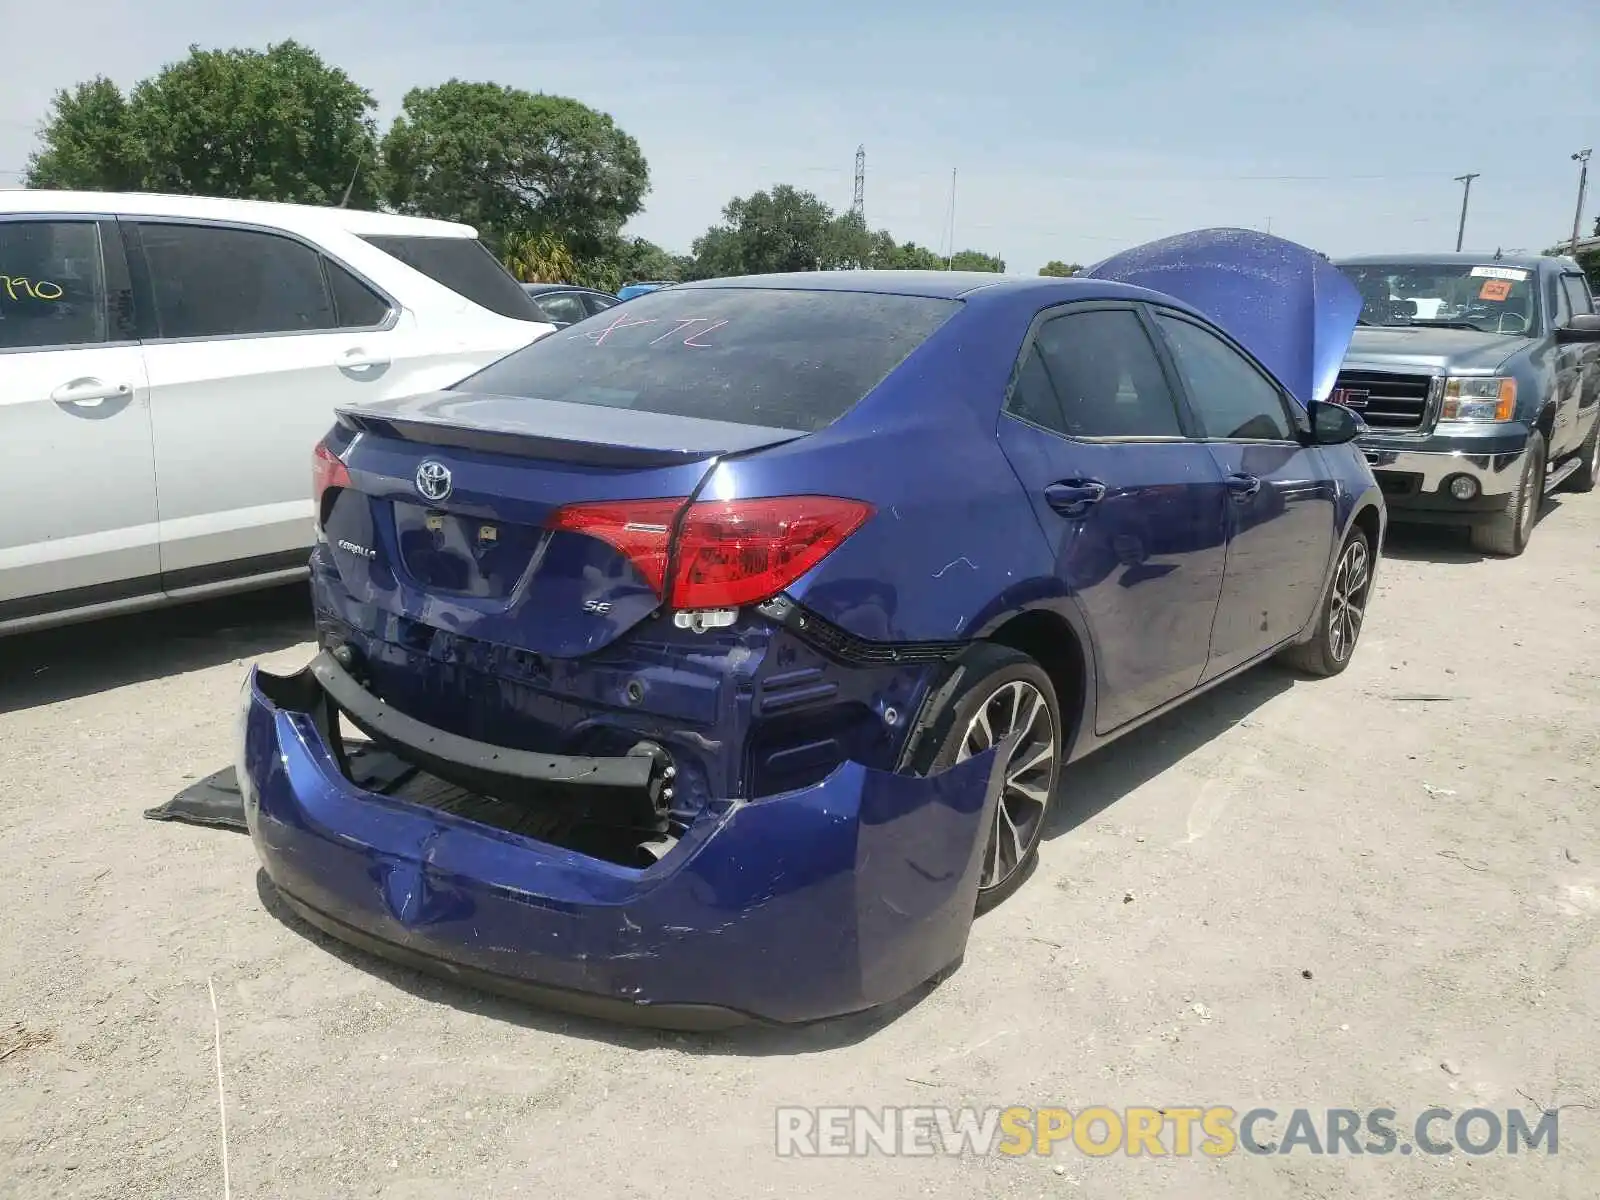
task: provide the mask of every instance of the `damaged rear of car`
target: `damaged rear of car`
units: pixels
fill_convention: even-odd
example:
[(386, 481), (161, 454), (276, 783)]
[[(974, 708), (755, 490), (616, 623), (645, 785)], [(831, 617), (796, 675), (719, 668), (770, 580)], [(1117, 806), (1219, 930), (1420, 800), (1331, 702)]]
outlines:
[(1062, 766), (1202, 690), (1281, 653), (1313, 675), (1343, 671), (1359, 635), (1382, 529), (1382, 497), (1352, 441), (1360, 428), (1345, 409), (1323, 404), (1360, 305), (1352, 285), (1308, 249), (1226, 229), (1172, 239), (1069, 280), (945, 272), (840, 272), (709, 281), (658, 290), (544, 338), (445, 392), (346, 410), (314, 456), (319, 537), (311, 567), (320, 652), (299, 674), (252, 673), (242, 694), (239, 776), (248, 824), (266, 873), (293, 908), (336, 937), (423, 968), (551, 1003), (659, 1024), (712, 1026), (749, 1018), (795, 1022), (859, 1011), (899, 998), (960, 962), (973, 917), (1020, 887), (1037, 855)]
[[(855, 411), (888, 378), (913, 373), (919, 348), (962, 309), (957, 298), (762, 288), (665, 290), (573, 327), (445, 392), (346, 412), (315, 455), (320, 539), (311, 568), (321, 653), (298, 675), (253, 672), (243, 695), (240, 777), (248, 822), (268, 875), (297, 912), (338, 936), (394, 957), (556, 1003), (673, 1024), (715, 1025), (749, 1016), (792, 1021), (860, 1010), (901, 995), (959, 959), (974, 910), (999, 783), (992, 749), (937, 772), (907, 773), (908, 734), (929, 688), (961, 643), (874, 645), (801, 602), (820, 565), (904, 497), (878, 435), (883, 422)], [(827, 604), (889, 616), (882, 580), (852, 572), (820, 581)], [(934, 409), (910, 417), (923, 439), (943, 437)]]

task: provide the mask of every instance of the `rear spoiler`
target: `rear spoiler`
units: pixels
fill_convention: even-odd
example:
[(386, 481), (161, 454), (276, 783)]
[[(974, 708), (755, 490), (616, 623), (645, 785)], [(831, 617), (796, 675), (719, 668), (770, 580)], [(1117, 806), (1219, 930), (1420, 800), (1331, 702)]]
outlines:
[(762, 449), (798, 439), (805, 432), (616, 408), (516, 397), (447, 392), (336, 409), (336, 422), (346, 429), (430, 446), (613, 467), (648, 467), (669, 466)]

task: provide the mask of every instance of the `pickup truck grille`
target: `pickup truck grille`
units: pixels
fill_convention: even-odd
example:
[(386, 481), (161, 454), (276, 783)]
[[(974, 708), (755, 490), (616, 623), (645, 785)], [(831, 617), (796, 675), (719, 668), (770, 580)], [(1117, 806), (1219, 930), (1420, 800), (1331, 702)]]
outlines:
[(1337, 392), (1334, 399), (1346, 404), (1375, 430), (1404, 431), (1421, 429), (1427, 417), (1429, 396), (1433, 381), (1430, 375), (1348, 370), (1339, 373), (1336, 383)]

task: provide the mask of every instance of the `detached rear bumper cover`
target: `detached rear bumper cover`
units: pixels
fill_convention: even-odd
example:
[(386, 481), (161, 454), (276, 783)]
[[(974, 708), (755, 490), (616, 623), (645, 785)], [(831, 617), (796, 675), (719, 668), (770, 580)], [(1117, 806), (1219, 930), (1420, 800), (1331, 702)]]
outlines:
[[(898, 998), (960, 961), (970, 928), (986, 838), (1002, 781), (993, 751), (927, 779), (845, 764), (815, 787), (730, 807), (697, 820), (673, 851), (647, 870), (630, 869), (360, 789), (342, 774), (312, 712), (268, 699), (257, 668), (246, 682), (239, 770), (250, 832), (267, 875), (294, 909), (337, 938), (423, 969), (555, 1006), (648, 1024), (708, 1028), (750, 1019), (796, 1023), (866, 1009)], [(268, 677), (271, 694), (286, 695), (278, 677)]]

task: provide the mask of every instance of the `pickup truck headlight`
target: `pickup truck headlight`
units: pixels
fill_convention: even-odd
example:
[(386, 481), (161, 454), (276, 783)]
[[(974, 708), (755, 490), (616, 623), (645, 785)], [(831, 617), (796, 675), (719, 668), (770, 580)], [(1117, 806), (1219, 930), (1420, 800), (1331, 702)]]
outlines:
[(1511, 420), (1515, 411), (1517, 390), (1516, 380), (1509, 377), (1453, 377), (1446, 380), (1440, 419), (1449, 420), (1491, 422), (1503, 422)]

